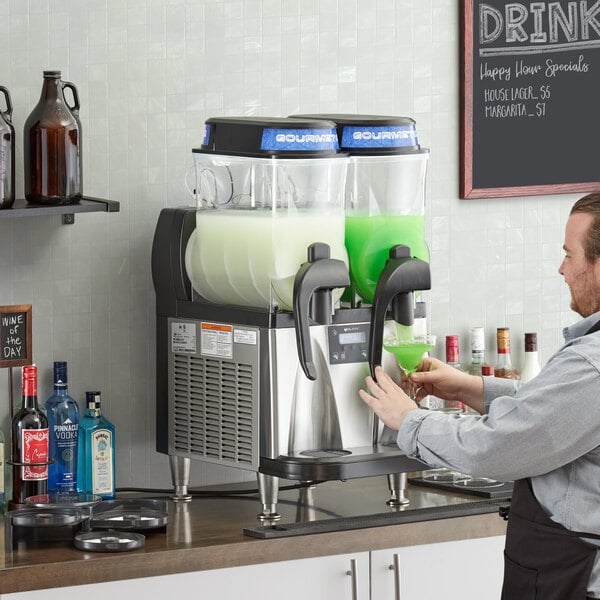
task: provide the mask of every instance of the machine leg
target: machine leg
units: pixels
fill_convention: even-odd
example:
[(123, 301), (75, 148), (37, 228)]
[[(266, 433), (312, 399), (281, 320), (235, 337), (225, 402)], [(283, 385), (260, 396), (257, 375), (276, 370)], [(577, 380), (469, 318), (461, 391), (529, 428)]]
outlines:
[(314, 504), (313, 492), (316, 487), (314, 484), (307, 485), (311, 482), (302, 482), (307, 484), (306, 487), (301, 487), (299, 490), (299, 495), (296, 513), (296, 522), (316, 521), (316, 516)]
[(175, 495), (171, 498), (176, 502), (187, 502), (191, 501), (192, 497), (188, 492), (190, 465), (190, 459), (182, 457), (169, 455), (171, 473), (171, 477), (174, 488)]
[(397, 507), (409, 504), (409, 500), (405, 495), (405, 491), (407, 483), (407, 477), (406, 473), (393, 473), (387, 475), (388, 485), (390, 492), (390, 497), (386, 504), (392, 507)]
[(259, 472), (257, 476), (262, 512), (257, 515), (259, 520), (267, 523), (279, 520), (281, 516), (276, 509), (279, 485), (279, 479), (274, 476), (264, 474)]

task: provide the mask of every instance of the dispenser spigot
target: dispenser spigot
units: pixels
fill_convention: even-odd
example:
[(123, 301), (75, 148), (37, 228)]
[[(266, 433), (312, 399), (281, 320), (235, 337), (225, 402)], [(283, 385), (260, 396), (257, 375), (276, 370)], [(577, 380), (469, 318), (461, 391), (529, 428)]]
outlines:
[(404, 325), (412, 325), (414, 312), (413, 299), (413, 292), (431, 289), (431, 280), (429, 264), (411, 256), (410, 247), (402, 245), (398, 245), (390, 248), (388, 260), (378, 279), (373, 301), (369, 343), (369, 364), (371, 375), (374, 376), (375, 366), (381, 364), (384, 326), (386, 315), (391, 302), (392, 306), (392, 315), (395, 321)]
[(309, 324), (309, 317), (321, 324), (331, 324), (332, 310), (331, 291), (336, 288), (346, 287), (351, 284), (349, 274), (345, 263), (340, 260), (330, 258), (330, 247), (323, 243), (313, 243), (308, 248), (308, 261), (302, 264), (295, 277), (293, 293), (294, 319), (298, 354), (301, 366), (306, 376), (313, 381), (317, 379), (317, 370), (313, 361)]

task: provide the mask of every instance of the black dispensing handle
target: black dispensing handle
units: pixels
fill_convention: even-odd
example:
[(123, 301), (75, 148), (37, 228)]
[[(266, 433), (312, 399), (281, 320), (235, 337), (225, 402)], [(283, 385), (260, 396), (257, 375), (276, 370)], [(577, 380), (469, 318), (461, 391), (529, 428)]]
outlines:
[(374, 378), (375, 366), (380, 365), (382, 358), (383, 334), (386, 314), (389, 306), (393, 301), (392, 312), (394, 320), (403, 325), (411, 325), (413, 321), (413, 292), (431, 289), (431, 280), (429, 264), (422, 260), (411, 257), (409, 246), (398, 245), (391, 248), (389, 252), (389, 258), (378, 279), (373, 301), (369, 341), (369, 365), (371, 374)]
[[(331, 321), (331, 290), (335, 288), (347, 287), (350, 283), (349, 273), (345, 263), (340, 260), (330, 258), (330, 247), (323, 243), (313, 243), (308, 248), (308, 262), (302, 264), (297, 272), (294, 283), (293, 296), (294, 319), (298, 354), (301, 366), (307, 378), (314, 381), (317, 377), (317, 372), (313, 360), (309, 324), (310, 315), (321, 324), (326, 324)], [(313, 311), (311, 315), (311, 299)]]

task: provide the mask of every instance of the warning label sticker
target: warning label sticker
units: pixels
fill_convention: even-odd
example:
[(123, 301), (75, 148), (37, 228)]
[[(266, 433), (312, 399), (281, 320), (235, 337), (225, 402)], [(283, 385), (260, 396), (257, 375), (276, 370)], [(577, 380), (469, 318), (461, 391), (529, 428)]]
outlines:
[(202, 355), (229, 358), (233, 358), (233, 326), (221, 324), (201, 322), (201, 342), (200, 346)]

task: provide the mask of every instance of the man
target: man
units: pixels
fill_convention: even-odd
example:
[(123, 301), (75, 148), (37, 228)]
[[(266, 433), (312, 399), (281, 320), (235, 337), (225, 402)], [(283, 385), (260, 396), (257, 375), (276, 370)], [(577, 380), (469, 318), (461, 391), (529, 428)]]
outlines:
[(564, 330), (565, 344), (553, 355), (537, 377), (525, 384), (509, 380), (476, 377), (457, 370), (436, 359), (425, 358), (411, 380), (421, 388), (418, 399), (430, 394), (449, 400), (458, 400), (475, 409), (480, 415), (455, 416), (419, 409), (379, 366), (375, 372), (376, 381), (367, 376), (367, 391), (361, 390), (360, 396), (390, 428), (398, 430), (397, 443), (404, 452), (431, 465), (448, 467), (463, 473), (515, 481), (507, 532), (503, 600), (582, 600), (600, 597), (600, 434), (600, 193), (593, 193), (577, 201), (571, 210), (565, 229), (564, 258), (559, 270), (571, 292), (571, 308), (584, 318)]

